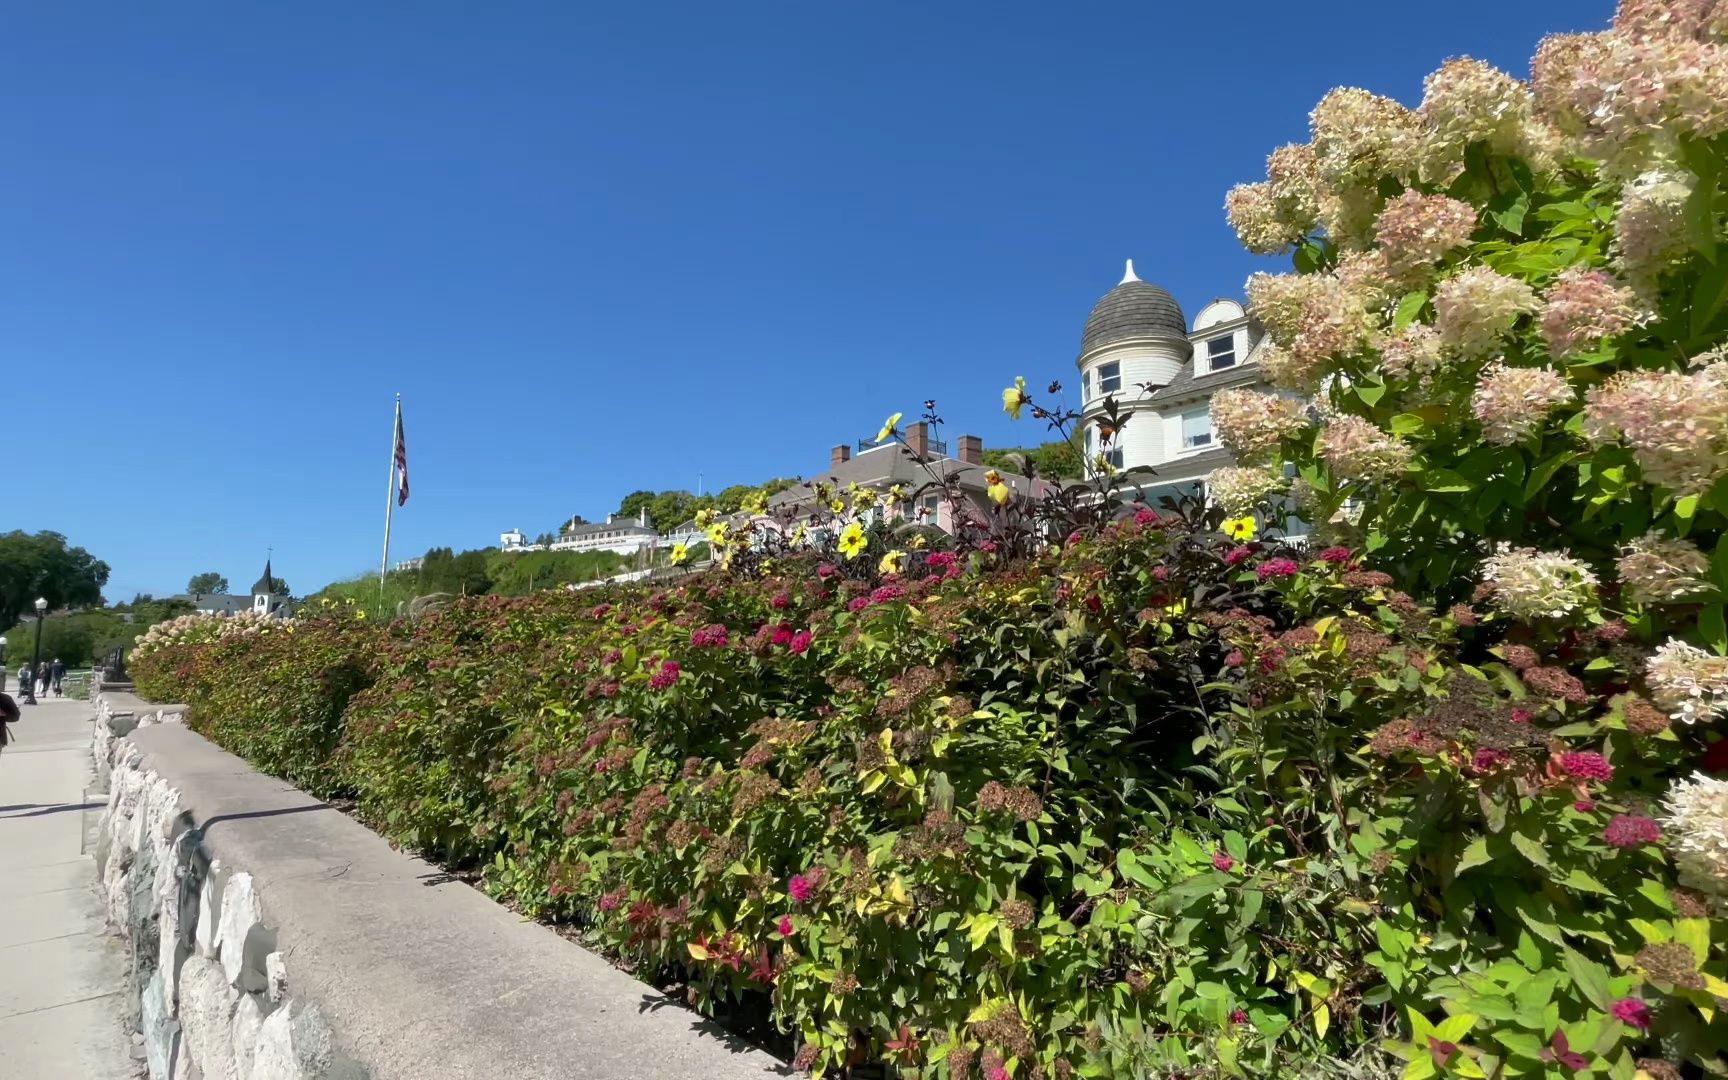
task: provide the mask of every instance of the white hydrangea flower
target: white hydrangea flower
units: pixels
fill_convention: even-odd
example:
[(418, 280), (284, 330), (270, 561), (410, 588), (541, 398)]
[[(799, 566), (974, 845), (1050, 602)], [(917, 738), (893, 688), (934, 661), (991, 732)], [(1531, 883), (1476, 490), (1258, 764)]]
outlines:
[(1519, 619), (1559, 618), (1593, 604), (1597, 578), (1586, 564), (1571, 556), (1528, 548), (1512, 548), (1485, 559), (1482, 568), (1483, 578), (1492, 588), (1491, 603), (1499, 611)]
[(1664, 799), (1665, 816), (1662, 820), (1667, 844), (1676, 861), (1682, 884), (1715, 897), (1728, 896), (1728, 783), (1696, 772), (1691, 778), (1676, 782)]
[(1678, 640), (1669, 640), (1657, 649), (1646, 665), (1646, 675), (1655, 704), (1676, 720), (1689, 724), (1728, 713), (1728, 659)]

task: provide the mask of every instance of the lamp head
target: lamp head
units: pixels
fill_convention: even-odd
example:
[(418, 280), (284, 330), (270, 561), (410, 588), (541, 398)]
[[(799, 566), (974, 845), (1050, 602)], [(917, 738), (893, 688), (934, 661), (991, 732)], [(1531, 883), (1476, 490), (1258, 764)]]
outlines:
[(42, 614), (47, 610), (48, 602), (43, 598), (38, 598), (34, 603), (34, 607), (38, 614)]

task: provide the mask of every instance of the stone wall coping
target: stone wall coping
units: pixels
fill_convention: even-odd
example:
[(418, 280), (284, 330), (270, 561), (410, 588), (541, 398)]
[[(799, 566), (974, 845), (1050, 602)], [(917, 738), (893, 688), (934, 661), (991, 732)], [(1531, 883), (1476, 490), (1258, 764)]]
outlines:
[[(429, 863), (392, 849), (384, 839), (330, 806), (253, 768), (179, 724), (159, 724), (134, 730), (124, 738), (144, 759), (136, 764), (171, 784), (205, 848), (229, 871), (250, 873), (262, 918), (280, 944), (289, 994), (320, 1007), (342, 1052), (365, 1066), (374, 1080), (699, 1080), (731, 1080), (792, 1075), (778, 1060), (719, 1029), (548, 928), (522, 919)], [(134, 707), (115, 694), (112, 709)]]

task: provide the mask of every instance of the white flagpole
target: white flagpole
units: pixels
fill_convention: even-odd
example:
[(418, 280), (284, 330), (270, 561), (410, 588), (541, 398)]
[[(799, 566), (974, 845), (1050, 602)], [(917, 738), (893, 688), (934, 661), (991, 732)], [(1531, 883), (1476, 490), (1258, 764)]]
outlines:
[(387, 573), (393, 510), (396, 499), (396, 459), (397, 435), (400, 428), (401, 414), (401, 399), (398, 393), (393, 419), (387, 485), (386, 521), (380, 573), (380, 600), (382, 605), (385, 593), (385, 577)]

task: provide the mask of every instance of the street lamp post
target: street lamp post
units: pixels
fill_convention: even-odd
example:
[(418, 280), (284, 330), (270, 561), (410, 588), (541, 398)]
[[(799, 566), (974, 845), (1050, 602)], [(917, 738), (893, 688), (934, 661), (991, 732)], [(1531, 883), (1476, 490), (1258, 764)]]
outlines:
[(0, 636), (0, 692), (4, 691), (6, 673), (5, 658), (7, 640), (4, 636)]
[(31, 667), (31, 676), (25, 689), (27, 703), (36, 704), (33, 689), (39, 675), (41, 664), (41, 652), (43, 621), (49, 603), (43, 598), (38, 598), (34, 603), (36, 614), (36, 630), (33, 661)]

